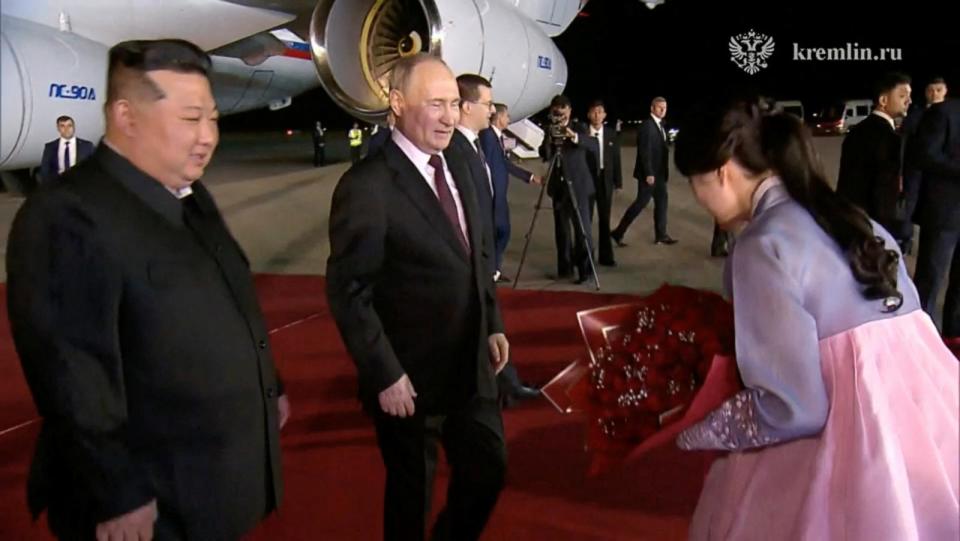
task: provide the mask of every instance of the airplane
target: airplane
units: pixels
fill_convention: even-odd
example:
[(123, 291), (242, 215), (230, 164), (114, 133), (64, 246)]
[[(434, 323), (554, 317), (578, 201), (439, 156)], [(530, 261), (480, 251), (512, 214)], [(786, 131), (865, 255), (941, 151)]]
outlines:
[(74, 118), (80, 135), (95, 141), (102, 135), (107, 51), (113, 44), (130, 39), (182, 38), (191, 41), (212, 54), (213, 71), (211, 78), (219, 109), (224, 115), (262, 107), (277, 109), (289, 106), (294, 97), (320, 84), (338, 106), (362, 121), (381, 122), (387, 113), (387, 86), (391, 69), (401, 57), (423, 52), (442, 58), (455, 73), (479, 73), (493, 82), (495, 100), (505, 103), (516, 121), (509, 129), (529, 148), (537, 148), (544, 133), (525, 118), (545, 108), (553, 96), (562, 92), (567, 82), (567, 64), (553, 40), (570, 25), (589, 0), (6, 0), (0, 4), (0, 115), (0, 175), (8, 188), (22, 185), (24, 169), (38, 165), (44, 143), (55, 137), (55, 118), (65, 114)]

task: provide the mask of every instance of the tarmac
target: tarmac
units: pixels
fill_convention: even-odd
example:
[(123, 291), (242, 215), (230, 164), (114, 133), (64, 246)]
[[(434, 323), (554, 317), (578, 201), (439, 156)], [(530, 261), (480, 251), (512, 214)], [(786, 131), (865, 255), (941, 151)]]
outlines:
[[(203, 180), (214, 196), (232, 232), (246, 252), (255, 273), (323, 275), (329, 252), (328, 224), (331, 196), (338, 180), (350, 166), (344, 134), (333, 134), (328, 138), (327, 157), (334, 163), (314, 168), (310, 134), (296, 132), (290, 135), (282, 133), (225, 133)], [(713, 219), (697, 205), (687, 181), (673, 167), (672, 156), (669, 182), (668, 233), (680, 242), (671, 246), (654, 244), (652, 203), (643, 211), (624, 237), (627, 247), (614, 246), (617, 268), (598, 267), (601, 292), (646, 294), (665, 282), (720, 291), (724, 259), (709, 257)], [(580, 285), (556, 278), (553, 220), (549, 197), (543, 196), (544, 205), (538, 213), (518, 285), (519, 289), (596, 291), (592, 280)], [(540, 188), (512, 178), (508, 194), (511, 210), (512, 236), (501, 270), (512, 280), (515, 275)], [(614, 225), (636, 195), (637, 181), (631, 177), (636, 155), (632, 131), (622, 134), (623, 189), (615, 193), (611, 220)], [(842, 137), (818, 137), (813, 140), (829, 176), (836, 177)], [(0, 238), (4, 252), (11, 222), (24, 197), (4, 193), (0, 195)], [(538, 158), (519, 163), (531, 171), (542, 174), (546, 166)], [(6, 281), (5, 270), (0, 273), (0, 281)], [(907, 256), (908, 265), (912, 268), (913, 256)], [(594, 219), (593, 239), (598, 236)], [(513, 287), (512, 281), (499, 287)]]

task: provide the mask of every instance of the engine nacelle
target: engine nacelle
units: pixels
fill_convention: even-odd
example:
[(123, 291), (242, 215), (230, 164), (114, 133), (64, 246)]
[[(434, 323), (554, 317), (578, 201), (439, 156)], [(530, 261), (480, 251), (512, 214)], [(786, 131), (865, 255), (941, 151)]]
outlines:
[(103, 106), (106, 97), (105, 78), (107, 67), (107, 47), (69, 32), (64, 32), (15, 17), (4, 16), (0, 37), (0, 63), (3, 67), (3, 76), (0, 80), (0, 168), (11, 169), (31, 167), (39, 163), (44, 144), (57, 137), (56, 118), (61, 115), (71, 116), (75, 121), (78, 136), (96, 143), (104, 131)]
[(503, 0), (320, 0), (313, 13), (310, 30), (311, 52), (322, 84), (334, 101), (349, 113), (366, 121), (378, 121), (386, 115), (389, 76), (394, 64), (403, 56), (424, 52), (443, 58), (455, 74), (476, 73), (492, 80), (494, 100), (507, 104), (513, 118), (525, 118), (546, 107), (553, 96), (562, 92), (567, 80), (567, 66), (564, 58), (553, 42), (533, 20)]

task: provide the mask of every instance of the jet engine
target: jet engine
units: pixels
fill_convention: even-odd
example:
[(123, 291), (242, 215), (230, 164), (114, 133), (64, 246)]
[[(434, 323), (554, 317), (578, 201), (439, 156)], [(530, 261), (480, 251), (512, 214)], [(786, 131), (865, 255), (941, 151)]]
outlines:
[(102, 107), (106, 96), (105, 75), (107, 68), (107, 48), (103, 45), (69, 32), (61, 32), (56, 29), (19, 18), (5, 16), (0, 34), (0, 63), (3, 67), (3, 76), (0, 80), (0, 93), (3, 97), (0, 128), (0, 167), (4, 170), (30, 167), (37, 165), (44, 143), (57, 138), (56, 120), (61, 114), (74, 118), (78, 136), (96, 141), (104, 131)]
[(389, 76), (394, 65), (400, 58), (422, 52), (442, 58), (455, 74), (477, 73), (491, 80), (495, 101), (506, 103), (515, 119), (525, 118), (546, 107), (553, 96), (562, 92), (567, 80), (567, 66), (564, 58), (538, 21), (502, 0), (320, 0), (313, 12), (310, 27), (310, 42), (313, 59), (323, 87), (339, 106), (356, 117), (373, 123), (383, 119), (388, 109)]

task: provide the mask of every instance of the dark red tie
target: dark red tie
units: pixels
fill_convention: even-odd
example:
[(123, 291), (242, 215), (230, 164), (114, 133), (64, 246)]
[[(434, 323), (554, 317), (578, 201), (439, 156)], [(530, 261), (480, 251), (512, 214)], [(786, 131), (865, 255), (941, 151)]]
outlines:
[(439, 155), (430, 155), (428, 163), (434, 170), (434, 177), (437, 195), (443, 210), (455, 231), (466, 253), (470, 253), (469, 244), (460, 226), (456, 205), (447, 183), (442, 160)]

